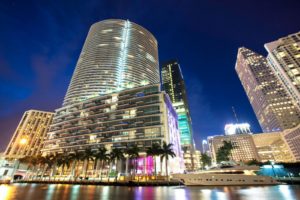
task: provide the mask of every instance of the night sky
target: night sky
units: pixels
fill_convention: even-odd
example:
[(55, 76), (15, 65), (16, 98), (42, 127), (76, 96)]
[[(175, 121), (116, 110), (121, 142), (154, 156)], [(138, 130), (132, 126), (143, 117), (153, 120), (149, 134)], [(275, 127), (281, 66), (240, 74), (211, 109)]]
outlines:
[(91, 25), (95, 22), (110, 18), (128, 19), (148, 29), (158, 39), (160, 63), (173, 58), (179, 59), (186, 83), (193, 124), (194, 136), (197, 146), (209, 135), (222, 134), (226, 123), (235, 122), (231, 107), (234, 106), (240, 122), (250, 122), (253, 132), (260, 132), (261, 130), (234, 69), (237, 51), (238, 47), (244, 46), (266, 56), (263, 44), (300, 30), (300, 1), (277, 0), (237, 1), (196, 0), (192, 1), (161, 0), (153, 1), (138, 0), (134, 1), (117, 0), (69, 1), (1, 1), (0, 6), (0, 151), (4, 150), (10, 139), (24, 111), (34, 109), (53, 111), (61, 105), (86, 36)]

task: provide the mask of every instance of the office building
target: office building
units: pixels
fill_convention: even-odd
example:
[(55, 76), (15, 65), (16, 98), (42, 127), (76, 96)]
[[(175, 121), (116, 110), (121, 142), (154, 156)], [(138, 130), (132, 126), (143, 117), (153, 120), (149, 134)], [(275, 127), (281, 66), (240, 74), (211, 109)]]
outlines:
[(214, 136), (208, 137), (209, 148), (210, 148), (212, 158), (212, 162), (215, 163), (217, 162), (217, 153), (219, 149), (219, 148), (223, 146), (223, 141), (230, 141), (234, 146), (234, 147), (231, 152), (231, 160), (235, 161), (236, 162), (246, 162), (254, 159), (256, 160), (260, 160), (251, 134), (235, 134), (237, 135), (218, 136)]
[(169, 96), (176, 111), (178, 115), (178, 119), (180, 132), (181, 136), (181, 144), (184, 146), (188, 146), (193, 144), (192, 130), (191, 123), (191, 119), (189, 109), (185, 85), (183, 77), (179, 63), (175, 59), (162, 65), (162, 87), (166, 92)]
[(95, 23), (91, 27), (89, 31), (80, 55), (64, 100), (63, 106), (71, 105), (94, 97), (103, 95), (149, 84), (156, 84), (160, 83), (157, 42), (154, 36), (144, 28), (134, 23), (127, 20), (110, 19)]
[(178, 121), (182, 148), (184, 152), (185, 164), (187, 170), (194, 170), (194, 163), (193, 159), (194, 155), (194, 149), (192, 131), (192, 124), (187, 97), (186, 91), (185, 84), (181, 70), (180, 66), (177, 60), (172, 60), (167, 62), (162, 65), (162, 87), (166, 92), (169, 96), (172, 102), (172, 104), (175, 109), (178, 116)]
[(285, 141), (283, 132), (273, 132), (269, 133), (264, 133), (254, 134), (252, 135), (254, 143), (257, 149), (258, 154), (261, 162), (273, 161), (276, 162), (294, 162), (295, 160), (290, 148), (286, 141)]
[[(50, 130), (48, 134), (48, 139), (45, 143), (43, 151), (44, 154), (58, 153), (80, 151), (89, 148), (96, 152), (99, 147), (105, 147), (110, 151), (114, 148), (125, 149), (133, 145), (137, 145), (142, 151), (141, 155), (145, 155), (146, 149), (154, 143), (162, 144), (163, 142), (172, 143), (176, 157), (169, 160), (169, 172), (178, 172), (183, 169), (183, 158), (181, 150), (180, 139), (177, 120), (177, 115), (166, 93), (160, 91), (160, 84), (138, 87), (118, 92), (91, 98), (87, 100), (60, 108), (56, 110)], [(150, 170), (154, 171), (153, 166)], [(121, 171), (125, 169), (120, 168)]]
[(44, 140), (46, 138), (49, 127), (52, 121), (53, 115), (55, 113), (36, 110), (27, 110), (24, 114), (8, 145), (4, 154), (8, 158), (20, 158), (26, 156), (33, 156), (40, 155)]
[(293, 98), (293, 101), (300, 107), (300, 32), (296, 33), (292, 34), (269, 43), (265, 44), (265, 47), (268, 52), (267, 58), (270, 65), (277, 76), (281, 81), (286, 88), (286, 89)]
[(235, 68), (241, 82), (263, 131), (264, 132), (269, 132), (280, 131), (294, 127), (298, 125), (300, 121), (300, 113), (299, 108), (293, 99), (289, 94), (282, 83), (278, 78), (264, 57), (246, 48), (242, 47), (238, 51), (237, 59)]

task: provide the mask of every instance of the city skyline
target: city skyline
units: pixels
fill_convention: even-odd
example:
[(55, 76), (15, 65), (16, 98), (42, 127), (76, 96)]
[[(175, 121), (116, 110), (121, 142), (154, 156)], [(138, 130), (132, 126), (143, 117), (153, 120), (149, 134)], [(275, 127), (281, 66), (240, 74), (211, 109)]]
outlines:
[[(269, 26), (270, 30), (261, 30), (258, 37), (256, 37), (257, 32), (244, 33), (244, 37), (235, 39), (236, 33), (226, 30), (223, 35), (219, 36), (214, 27), (207, 27), (203, 30), (193, 26), (192, 22), (183, 23), (179, 19), (178, 26), (187, 29), (190, 34), (195, 27), (195, 32), (201, 35), (195, 44), (181, 31), (176, 34), (172, 34), (174, 22), (170, 24), (162, 24), (173, 20), (166, 18), (162, 19), (163, 22), (155, 22), (154, 18), (146, 18), (140, 15), (132, 15), (129, 8), (124, 12), (119, 12), (118, 6), (106, 5), (114, 8), (110, 14), (99, 15), (94, 8), (82, 7), (87, 11), (93, 9), (93, 13), (72, 19), (69, 24), (66, 15), (58, 7), (53, 5), (44, 11), (37, 4), (31, 9), (39, 11), (38, 15), (42, 18), (23, 24), (20, 16), (33, 17), (26, 8), (18, 15), (17, 11), (24, 5), (6, 3), (1, 14), (1, 22), (5, 17), (9, 21), (5, 23), (8, 30), (1, 32), (1, 41), (3, 45), (0, 49), (1, 57), (1, 96), (0, 113), (1, 127), (3, 139), (0, 143), (0, 150), (4, 150), (24, 111), (30, 109), (53, 111), (60, 106), (64, 95), (67, 90), (67, 86), (75, 66), (89, 26), (95, 22), (110, 18), (117, 18), (128, 19), (145, 27), (157, 37), (159, 45), (159, 57), (160, 65), (166, 60), (177, 58), (181, 64), (183, 75), (187, 84), (187, 92), (190, 103), (195, 141), (199, 145), (206, 136), (224, 133), (224, 125), (235, 120), (230, 106), (235, 106), (239, 119), (250, 123), (255, 132), (261, 132), (255, 116), (234, 70), (236, 55), (238, 47), (245, 46), (266, 56), (263, 44), (298, 31), (296, 24), (286, 23), (283, 28), (277, 26), (275, 22), (270, 22)], [(232, 8), (234, 16), (242, 15), (236, 11), (238, 6)], [(239, 20), (234, 20), (229, 25), (232, 29)], [(223, 90), (218, 88), (220, 84), (229, 90)], [(231, 12), (225, 9), (224, 13), (230, 16)], [(254, 18), (252, 22), (249, 18), (250, 24), (259, 21)], [(281, 19), (282, 25), (289, 17)], [(16, 25), (20, 25), (21, 31), (17, 31)], [(213, 60), (215, 56), (219, 56), (218, 62)], [(67, 9), (66, 13), (76, 14), (73, 12)], [(147, 8), (144, 13), (149, 13), (151, 9)], [(222, 51), (216, 55), (216, 48)], [(36, 29), (35, 25), (40, 25), (40, 30)], [(225, 95), (231, 97), (225, 99), (221, 97)], [(189, 43), (188, 49), (182, 49)], [(281, 7), (274, 3), (275, 8)], [(288, 4), (286, 9), (292, 9)], [(201, 48), (195, 48), (198, 43)], [(157, 14), (165, 16), (162, 12)], [(100, 5), (94, 7), (100, 9)], [(29, 49), (24, 47), (31, 45)], [(199, 62), (195, 61), (199, 56)], [(207, 7), (214, 6), (208, 4)], [(50, 33), (45, 32), (50, 29)], [(21, 41), (25, 43), (20, 45)]]

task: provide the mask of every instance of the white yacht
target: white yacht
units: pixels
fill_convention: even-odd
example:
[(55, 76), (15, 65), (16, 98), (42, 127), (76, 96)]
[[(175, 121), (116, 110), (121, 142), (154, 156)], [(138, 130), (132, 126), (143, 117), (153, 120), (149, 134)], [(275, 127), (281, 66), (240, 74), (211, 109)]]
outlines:
[(276, 180), (271, 177), (265, 176), (256, 175), (255, 172), (259, 170), (259, 166), (236, 166), (232, 167), (226, 167), (215, 169), (208, 170), (195, 173), (185, 174), (173, 174), (171, 178), (182, 181), (185, 185), (189, 186), (196, 185), (215, 186), (234, 185), (238, 186), (249, 185), (273, 185), (280, 184)]

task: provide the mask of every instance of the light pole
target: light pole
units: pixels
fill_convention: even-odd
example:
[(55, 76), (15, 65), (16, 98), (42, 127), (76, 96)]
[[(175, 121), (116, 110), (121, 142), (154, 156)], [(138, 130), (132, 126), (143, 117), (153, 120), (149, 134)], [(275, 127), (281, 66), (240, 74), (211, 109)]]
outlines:
[(271, 161), (272, 170), (273, 170), (274, 177), (278, 177), (277, 176), (274, 169), (274, 163), (275, 165), (274, 161)]

